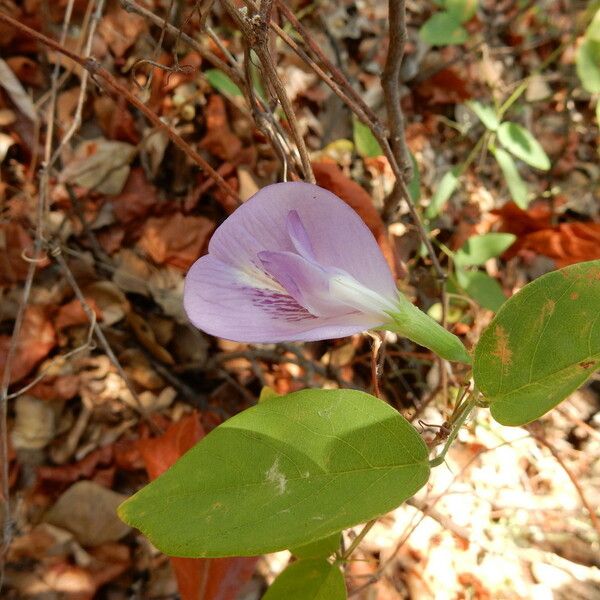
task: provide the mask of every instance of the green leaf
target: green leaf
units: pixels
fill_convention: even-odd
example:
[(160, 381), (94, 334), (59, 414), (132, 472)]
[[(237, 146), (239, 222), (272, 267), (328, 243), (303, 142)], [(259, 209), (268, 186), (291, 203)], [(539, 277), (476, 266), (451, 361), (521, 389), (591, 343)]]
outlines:
[(468, 40), (468, 32), (462, 27), (459, 19), (454, 14), (443, 11), (435, 14), (426, 21), (420, 29), (419, 34), (423, 41), (433, 46), (440, 45), (462, 44)]
[(445, 174), (440, 181), (435, 191), (425, 212), (425, 216), (429, 219), (435, 218), (443, 208), (446, 203), (450, 198), (458, 186), (459, 181), (456, 169), (453, 169)]
[(481, 307), (497, 312), (507, 299), (498, 281), (484, 272), (479, 270), (465, 272), (461, 278), (460, 283), (467, 295), (477, 302)]
[(594, 15), (587, 29), (585, 34), (586, 38), (592, 41), (596, 42), (600, 42), (600, 10), (597, 10)]
[(408, 184), (408, 188), (412, 201), (416, 204), (420, 199), (421, 195), (420, 182), (420, 175), (417, 162), (411, 151), (410, 153), (410, 157), (413, 169), (413, 172), (411, 180)]
[(235, 84), (227, 74), (220, 70), (216, 69), (209, 69), (204, 72), (204, 74), (210, 85), (218, 91), (224, 94), (235, 97), (236, 96), (243, 96), (243, 94), (239, 87)]
[(600, 92), (600, 41), (595, 41), (587, 37), (579, 47), (576, 56), (576, 65), (577, 73), (584, 89), (591, 93), (596, 93)]
[(271, 398), (231, 418), (210, 433), (165, 473), (122, 504), (118, 513), (125, 522), (139, 529), (164, 553), (175, 556), (208, 557), (257, 555), (306, 544), (390, 511), (412, 495), (426, 483), (429, 475), (428, 449), (416, 431), (397, 411), (373, 396), (353, 390), (304, 390), (285, 396)]
[(540, 417), (558, 404), (587, 380), (600, 366), (600, 259), (573, 265), (545, 275), (530, 283), (506, 302), (482, 335), (475, 351), (474, 376), (476, 385), (489, 401), (492, 416), (503, 425), (523, 425)]
[(353, 133), (354, 143), (358, 154), (362, 157), (374, 157), (381, 156), (383, 153), (382, 149), (369, 127), (364, 124), (356, 118), (353, 118)]
[(540, 144), (528, 130), (519, 124), (508, 121), (500, 124), (497, 131), (498, 139), (507, 150), (517, 157), (531, 166), (543, 170), (549, 170), (551, 166), (550, 160)]
[(341, 532), (337, 532), (327, 537), (317, 540), (308, 544), (290, 549), (291, 553), (298, 558), (327, 558), (340, 549)]
[(467, 105), (475, 114), (488, 130), (496, 131), (500, 123), (495, 110), (492, 106), (483, 104), (477, 101), (468, 101)]
[(330, 563), (323, 559), (309, 559), (296, 562), (287, 567), (275, 580), (261, 600), (345, 600), (347, 596), (344, 578), (339, 566)]
[(471, 364), (471, 358), (459, 338), (447, 330), (431, 317), (409, 301), (404, 295), (400, 294), (397, 301), (398, 307), (397, 312), (389, 313), (393, 319), (392, 323), (385, 324), (384, 328), (397, 333), (431, 350), (446, 360)]
[(474, 16), (477, 10), (478, 0), (446, 0), (445, 5), (446, 10), (461, 22), (467, 22)]
[(529, 201), (529, 194), (527, 186), (519, 174), (517, 167), (511, 155), (501, 148), (494, 148), (493, 153), (502, 171), (512, 198), (517, 205), (524, 210), (528, 207)]
[(489, 233), (470, 237), (455, 254), (455, 263), (460, 266), (471, 265), (481, 265), (491, 258), (499, 256), (515, 242), (516, 235), (508, 233)]

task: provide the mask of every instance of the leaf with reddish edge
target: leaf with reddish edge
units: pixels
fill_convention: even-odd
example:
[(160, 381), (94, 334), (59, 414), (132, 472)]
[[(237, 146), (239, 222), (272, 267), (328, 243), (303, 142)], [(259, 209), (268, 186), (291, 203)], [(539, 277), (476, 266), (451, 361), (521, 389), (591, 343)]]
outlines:
[[(171, 563), (178, 582), (178, 587), (182, 600), (234, 600), (243, 585), (252, 577), (258, 557), (252, 557), (212, 559), (202, 559), (171, 557)], [(197, 412), (193, 412), (176, 423), (172, 424), (163, 435), (157, 438), (138, 440), (138, 447), (146, 466), (150, 479), (155, 479), (172, 465), (180, 457), (205, 435)]]

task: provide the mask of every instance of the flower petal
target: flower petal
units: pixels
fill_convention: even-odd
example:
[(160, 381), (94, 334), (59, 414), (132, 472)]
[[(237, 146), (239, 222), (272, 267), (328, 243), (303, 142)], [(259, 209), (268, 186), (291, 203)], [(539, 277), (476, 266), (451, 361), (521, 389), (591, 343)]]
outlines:
[(270, 185), (262, 189), (233, 213), (216, 231), (209, 244), (209, 253), (230, 266), (246, 269), (249, 264), (255, 264), (257, 254), (262, 251), (279, 251), (298, 252), (307, 259), (313, 255), (316, 262), (325, 267), (341, 269), (351, 275), (362, 284), (391, 300), (395, 299), (397, 292), (392, 274), (371, 232), (354, 210), (332, 193), (312, 184), (295, 182)]
[(252, 274), (233, 267), (210, 255), (200, 258), (191, 268), (185, 280), (184, 303), (186, 313), (195, 326), (212, 335), (237, 341), (253, 343), (273, 343), (285, 341), (310, 341), (343, 337), (382, 325), (382, 319), (356, 313), (326, 317), (318, 317), (311, 314), (290, 295), (286, 294), (275, 282), (270, 286), (266, 283), (269, 278), (266, 274), (252, 286)]

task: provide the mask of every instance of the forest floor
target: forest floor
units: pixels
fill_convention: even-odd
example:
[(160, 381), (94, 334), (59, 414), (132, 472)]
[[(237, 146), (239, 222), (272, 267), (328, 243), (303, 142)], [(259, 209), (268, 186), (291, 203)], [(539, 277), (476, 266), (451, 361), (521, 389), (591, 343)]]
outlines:
[[(388, 3), (372, 0), (286, 4), (304, 27), (291, 23), (280, 1), (275, 2), (268, 45), (297, 123), (276, 103), (273, 80), (262, 77), (257, 54), (249, 48), (225, 2), (80, 0), (1, 0), (0, 7), (0, 369), (7, 412), (5, 474), (11, 502), (0, 505), (7, 546), (1, 597), (9, 599), (150, 599), (257, 600), (290, 558), (288, 551), (257, 558), (201, 560), (169, 559), (116, 517), (115, 507), (227, 418), (255, 404), (265, 385), (282, 394), (308, 387), (352, 387), (373, 393), (373, 340), (367, 335), (305, 344), (249, 345), (207, 336), (189, 324), (182, 306), (184, 275), (205, 251), (212, 232), (240, 204), (269, 182), (301, 179), (307, 167), (293, 137), (301, 136), (317, 183), (337, 194), (358, 212), (375, 236), (402, 289), (421, 309), (442, 318), (439, 279), (405, 202), (389, 207), (395, 174), (375, 137), (352, 113), (366, 108), (371, 119), (386, 120), (381, 78), (388, 50)], [(556, 268), (600, 257), (600, 171), (597, 97), (578, 76), (576, 61), (595, 4), (582, 1), (471, 0), (459, 43), (426, 43), (422, 27), (445, 3), (406, 1), (408, 36), (400, 75), (406, 142), (415, 163), (409, 190), (451, 287), (455, 254), (472, 237), (499, 231), (515, 235), (511, 246), (476, 265), (484, 288), (449, 289), (446, 324), (471, 349), (501, 303), (533, 279)], [(445, 460), (416, 497), (376, 522), (345, 569), (349, 597), (362, 600), (540, 599), (597, 600), (600, 596), (600, 380), (597, 376), (558, 407), (528, 427), (502, 427), (481, 409), (469, 421)], [(462, 370), (446, 371), (429, 351), (394, 335), (386, 338), (378, 384), (381, 395), (431, 440), (447, 418)], [(474, 99), (527, 128), (551, 162), (546, 170), (518, 161), (519, 180), (507, 181), (492, 152), (495, 136), (469, 106)], [(264, 125), (257, 128), (247, 95), (250, 86)], [(347, 97), (345, 103), (320, 76), (315, 66)], [(54, 47), (25, 27), (60, 43)], [(248, 88), (242, 63), (248, 53)], [(347, 544), (360, 529), (345, 532)]]

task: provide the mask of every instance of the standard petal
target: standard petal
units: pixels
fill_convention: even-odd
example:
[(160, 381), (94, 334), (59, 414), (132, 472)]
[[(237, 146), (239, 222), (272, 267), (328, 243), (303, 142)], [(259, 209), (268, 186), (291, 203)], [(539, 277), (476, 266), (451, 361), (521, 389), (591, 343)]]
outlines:
[(274, 343), (284, 341), (310, 341), (343, 337), (382, 325), (382, 319), (362, 314), (354, 313), (330, 317), (317, 317), (312, 315), (289, 295), (282, 292), (275, 283), (271, 288), (266, 283), (267, 277), (256, 282), (256, 286), (251, 285), (251, 276), (228, 265), (213, 256), (207, 255), (198, 260), (189, 271), (185, 281), (184, 304), (187, 315), (195, 326), (212, 335), (237, 341), (253, 343)]
[[(279, 251), (298, 252), (297, 243), (302, 249), (310, 247), (314, 253), (314, 260), (323, 266), (342, 269), (367, 287), (392, 301), (396, 296), (396, 286), (389, 268), (371, 232), (354, 210), (332, 193), (312, 184), (295, 182), (270, 185), (262, 189), (233, 213), (216, 231), (209, 244), (209, 252), (224, 263), (243, 268), (249, 264), (254, 264), (259, 251)], [(298, 228), (296, 216), (290, 216), (290, 211), (296, 211), (302, 229)], [(303, 236), (302, 228), (307, 235), (309, 247)]]

